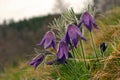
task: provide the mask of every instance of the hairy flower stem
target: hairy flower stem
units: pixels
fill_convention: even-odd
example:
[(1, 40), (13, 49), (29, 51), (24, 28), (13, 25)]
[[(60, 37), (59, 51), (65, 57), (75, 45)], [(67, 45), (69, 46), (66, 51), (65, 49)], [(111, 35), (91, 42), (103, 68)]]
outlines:
[[(75, 65), (74, 72), (77, 79), (77, 73), (76, 75), (77, 69), (76, 71), (77, 67), (77, 61), (75, 60), (76, 56), (75, 55), (75, 51), (72, 49), (73, 56), (74, 60), (74, 67)], [(72, 48), (72, 44), (70, 44), (71, 48)]]
[[(84, 63), (87, 70), (87, 64), (85, 58), (86, 60), (85, 54), (84, 45), (82, 40), (80, 40), (80, 46), (82, 54), (83, 60), (84, 58)], [(81, 31), (84, 36), (84, 29), (82, 27)]]
[(76, 66), (75, 54), (74, 50), (72, 49), (73, 56), (75, 64)]
[(86, 59), (85, 55), (84, 48), (82, 40), (80, 40), (80, 46), (81, 44), (80, 48), (81, 47), (82, 56), (84, 60), (85, 67), (87, 68), (87, 64), (85, 59)]
[[(81, 48), (82, 56), (84, 60), (84, 64), (85, 64), (86, 69), (89, 69), (87, 68), (87, 63), (86, 63), (86, 60), (85, 61), (86, 57), (85, 57), (85, 50), (84, 49), (83, 41), (82, 40), (80, 40), (80, 48)], [(84, 37), (84, 29), (82, 27), (81, 32)], [(74, 17), (75, 22), (78, 23), (78, 21), (76, 16)], [(74, 11), (73, 11), (74, 12)], [(75, 13), (74, 14), (75, 14)]]
[(97, 59), (97, 61), (99, 61), (96, 48), (94, 41), (93, 35), (92, 32), (90, 32), (91, 44), (94, 51), (94, 53)]

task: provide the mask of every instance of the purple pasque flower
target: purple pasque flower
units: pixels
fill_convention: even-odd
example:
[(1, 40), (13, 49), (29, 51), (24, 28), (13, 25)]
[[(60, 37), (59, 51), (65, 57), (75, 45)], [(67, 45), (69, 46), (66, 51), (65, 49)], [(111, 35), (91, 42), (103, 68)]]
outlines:
[(57, 51), (56, 56), (57, 60), (61, 63), (65, 63), (66, 60), (69, 56), (69, 50), (67, 44), (63, 41), (61, 40), (59, 44), (59, 47)]
[(91, 32), (92, 28), (92, 24), (94, 27), (94, 28), (98, 29), (98, 28), (92, 16), (92, 14), (91, 16), (88, 12), (84, 12), (78, 25), (78, 27), (81, 27), (81, 24), (84, 23), (84, 24), (89, 31)]
[(35, 69), (36, 69), (38, 65), (42, 63), (42, 62), (45, 58), (46, 55), (42, 54), (37, 55), (34, 59), (33, 57), (33, 59), (29, 64), (35, 67)]
[(50, 47), (54, 47), (52, 48), (56, 49), (55, 46), (56, 46), (55, 39), (55, 35), (53, 31), (48, 31), (44, 36), (42, 40), (38, 45), (43, 45), (45, 49)]
[(67, 31), (63, 39), (64, 40), (66, 41), (67, 45), (70, 44), (70, 46), (72, 41), (73, 46), (76, 47), (79, 39), (79, 36), (82, 40), (86, 40), (82, 35), (82, 34), (77, 26), (73, 24), (70, 24), (67, 29)]

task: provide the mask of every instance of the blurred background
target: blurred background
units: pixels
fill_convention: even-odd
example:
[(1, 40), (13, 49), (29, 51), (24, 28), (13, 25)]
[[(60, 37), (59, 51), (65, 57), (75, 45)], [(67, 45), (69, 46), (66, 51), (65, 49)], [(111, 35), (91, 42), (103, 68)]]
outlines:
[(41, 48), (36, 45), (37, 44), (41, 41), (41, 39), (44, 34), (48, 29), (47, 25), (55, 18), (59, 17), (61, 13), (67, 9), (69, 9), (72, 7), (76, 14), (79, 14), (84, 11), (87, 10), (89, 4), (90, 5), (94, 7), (95, 7), (96, 11), (99, 15), (100, 13), (104, 14), (107, 11), (118, 6), (120, 6), (120, 0), (0, 0), (0, 73), (3, 72), (10, 66), (14, 67), (19, 66), (19, 63), (22, 62), (30, 60), (34, 57), (34, 51), (33, 53), (34, 48)]

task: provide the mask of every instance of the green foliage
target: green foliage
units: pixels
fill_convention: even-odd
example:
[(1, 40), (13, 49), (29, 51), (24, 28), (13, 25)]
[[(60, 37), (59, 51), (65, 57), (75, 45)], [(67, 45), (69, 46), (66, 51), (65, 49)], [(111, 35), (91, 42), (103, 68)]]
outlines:
[(55, 79), (58, 77), (61, 79), (59, 80), (77, 80), (81, 79), (82, 80), (86, 80), (90, 79), (91, 74), (90, 73), (89, 71), (86, 71), (86, 69), (84, 65), (83, 66), (84, 62), (76, 62), (76, 66), (72, 60), (68, 60), (66, 64), (60, 65), (56, 66), (58, 65), (54, 65), (58, 70), (59, 71), (58, 74), (60, 75), (55, 74), (58, 73), (56, 71), (52, 72), (51, 76), (52, 75)]
[(49, 16), (37, 17), (33, 17), (35, 18), (21, 20), (17, 22), (12, 21), (7, 25), (10, 27), (18, 30), (19, 31), (26, 29), (30, 30), (35, 31), (45, 25), (48, 25), (45, 23), (49, 23), (50, 20), (54, 18), (52, 17), (57, 17), (58, 15), (53, 16), (51, 15), (47, 15)]

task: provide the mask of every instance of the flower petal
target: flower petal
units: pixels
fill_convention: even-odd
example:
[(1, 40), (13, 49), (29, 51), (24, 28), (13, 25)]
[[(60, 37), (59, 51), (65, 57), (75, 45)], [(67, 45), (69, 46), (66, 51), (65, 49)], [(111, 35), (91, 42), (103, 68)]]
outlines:
[(38, 45), (43, 45), (45, 41), (45, 39), (44, 37)]
[(48, 48), (52, 46), (55, 50), (56, 43), (55, 42), (55, 36), (54, 32), (50, 31), (48, 31), (44, 36), (42, 40), (38, 45), (43, 45), (45, 47), (43, 48)]
[[(91, 16), (88, 12), (84, 12), (81, 19), (80, 20), (79, 25), (78, 26), (83, 23), (84, 23), (84, 24), (89, 31), (91, 32), (92, 30), (92, 26), (93, 24), (94, 28), (98, 29), (98, 28), (95, 22), (94, 21), (93, 16), (92, 18), (92, 14)], [(82, 21), (82, 22), (81, 23), (81, 21)]]
[(34, 64), (35, 70), (41, 62), (38, 61), (34, 63)]
[(78, 38), (74, 38), (76, 39), (72, 39), (73, 45), (74, 43), (75, 48), (77, 48)]
[(100, 29), (96, 26), (98, 25), (94, 22), (92, 22), (93, 25), (95, 29)]
[(70, 45), (70, 38), (68, 34), (68, 33), (67, 31), (64, 37), (63, 37), (61, 41), (66, 41), (67, 46), (69, 43)]
[(55, 41), (52, 41), (52, 45), (55, 50), (56, 50), (56, 45)]
[(36, 70), (36, 68), (40, 63), (42, 63), (43, 59), (44, 61), (45, 55), (39, 54), (41, 55), (38, 55), (34, 58), (33, 59), (29, 64), (34, 66)]
[(76, 30), (77, 34), (79, 35), (81, 39), (86, 40), (85, 38), (80, 31), (81, 30)]
[(53, 41), (49, 39), (45, 39), (44, 48), (47, 48), (51, 46), (52, 42)]
[(62, 58), (64, 54), (63, 50), (61, 49), (60, 48), (59, 57), (57, 58)]
[(62, 55), (64, 56), (60, 59), (58, 59), (58, 62), (61, 63), (65, 63), (66, 59), (65, 55)]

